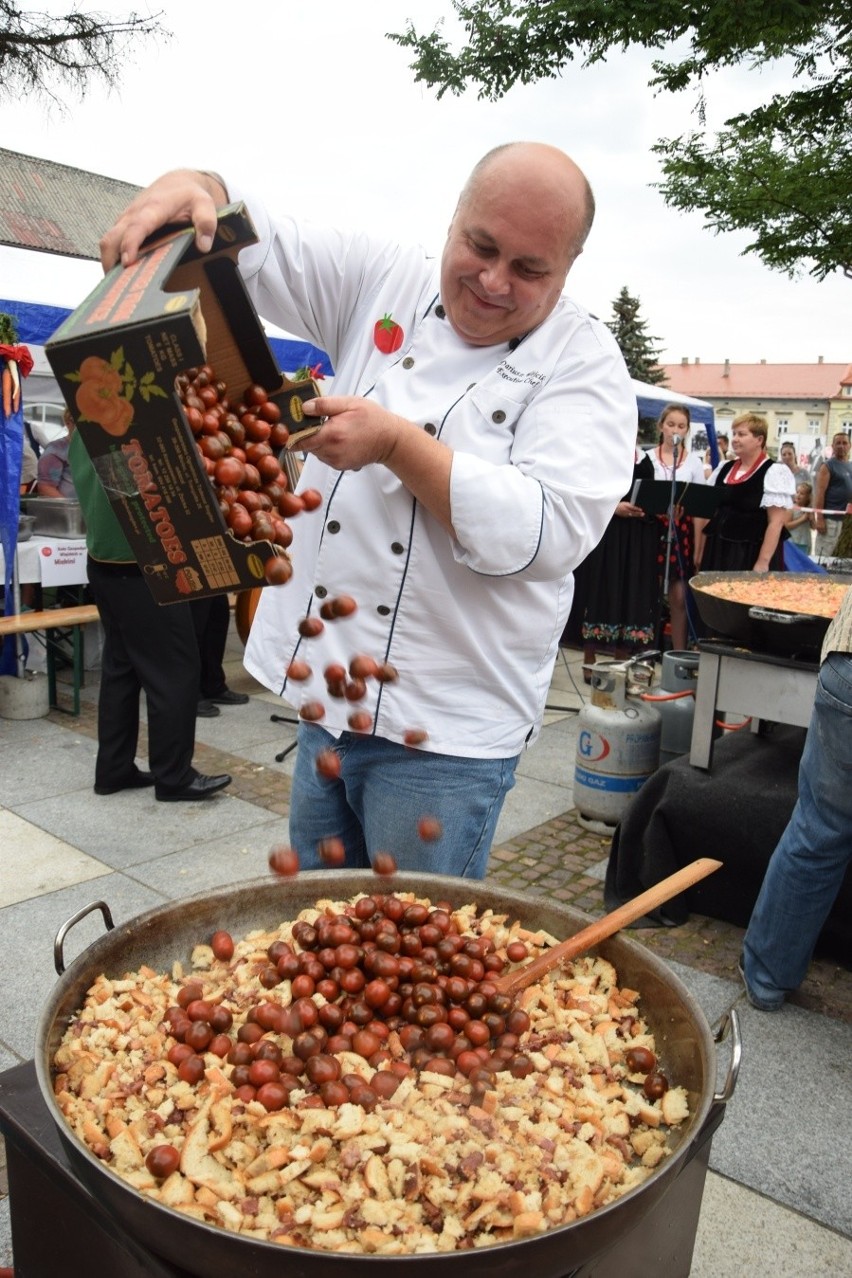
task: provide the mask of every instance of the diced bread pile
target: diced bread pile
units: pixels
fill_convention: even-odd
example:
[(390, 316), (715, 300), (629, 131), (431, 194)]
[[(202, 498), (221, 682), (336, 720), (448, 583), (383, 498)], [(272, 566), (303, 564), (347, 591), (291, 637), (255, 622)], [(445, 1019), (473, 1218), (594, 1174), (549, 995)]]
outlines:
[[(235, 1098), (228, 1062), (208, 1054), (206, 1076), (198, 1086), (180, 1081), (166, 1054), (173, 1041), (163, 1020), (187, 975), (178, 963), (167, 976), (145, 967), (118, 980), (99, 976), (55, 1055), (55, 1096), (74, 1134), (112, 1171), (143, 1194), (191, 1218), (269, 1242), (321, 1250), (389, 1255), (453, 1251), (521, 1239), (581, 1218), (640, 1184), (670, 1151), (670, 1133), (688, 1118), (687, 1092), (675, 1085), (653, 1104), (642, 1092), (643, 1075), (629, 1074), (624, 1057), (630, 1047), (656, 1047), (637, 1008), (638, 991), (618, 987), (616, 970), (606, 960), (586, 956), (525, 991), (518, 1000), (533, 1022), (521, 1045), (535, 1071), (520, 1079), (502, 1071), (491, 1088), (428, 1071), (407, 1074), (394, 1095), (369, 1112), (350, 1102), (335, 1109), (299, 1108), (297, 1092), (288, 1108), (273, 1112)], [(230, 963), (216, 960), (207, 944), (195, 947), (191, 979), (202, 982), (205, 999), (225, 999), (234, 1014), (234, 1033), (257, 1002), (289, 999), (286, 982), (270, 994), (255, 978), (273, 940), (291, 941), (291, 922), (271, 933), (256, 931), (238, 943)], [(492, 936), (499, 951), (521, 937), (532, 955), (553, 944), (555, 939), (471, 906), (453, 912), (463, 932)], [(180, 1168), (160, 1182), (145, 1167), (146, 1154), (165, 1142), (180, 1150)], [(350, 1052), (340, 1059), (345, 1072), (374, 1073), (367, 1061)], [(298, 916), (311, 922), (326, 907), (339, 913), (345, 905), (328, 901)], [(387, 1044), (400, 1058), (406, 1056), (393, 1031)]]

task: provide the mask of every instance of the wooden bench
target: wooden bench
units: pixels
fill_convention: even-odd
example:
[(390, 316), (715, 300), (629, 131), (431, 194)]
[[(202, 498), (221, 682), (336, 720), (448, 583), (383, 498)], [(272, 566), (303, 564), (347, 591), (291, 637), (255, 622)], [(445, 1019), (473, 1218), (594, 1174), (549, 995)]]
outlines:
[(99, 621), (99, 610), (94, 604), (88, 604), (35, 611), (28, 611), (14, 615), (0, 617), (0, 637), (44, 631), (46, 639), (46, 648), (49, 700), (51, 708), (62, 709), (57, 700), (56, 661), (58, 636), (52, 632), (71, 631), (73, 658), (73, 715), (80, 715), (80, 689), (84, 680), (83, 626)]

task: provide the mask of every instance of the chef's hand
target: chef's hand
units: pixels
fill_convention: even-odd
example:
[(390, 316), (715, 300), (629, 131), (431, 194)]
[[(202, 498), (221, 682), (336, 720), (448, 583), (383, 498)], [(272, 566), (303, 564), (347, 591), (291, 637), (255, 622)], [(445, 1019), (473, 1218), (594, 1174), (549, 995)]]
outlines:
[(227, 192), (223, 184), (212, 174), (186, 169), (168, 172), (138, 194), (100, 241), (101, 262), (105, 273), (119, 261), (127, 267), (137, 260), (140, 246), (148, 236), (169, 223), (188, 223), (196, 228), (196, 244), (200, 252), (209, 252), (217, 224), (217, 208), (227, 203)]
[(299, 442), (299, 447), (335, 469), (340, 471), (361, 469), (365, 465), (386, 462), (402, 429), (413, 429), (413, 424), (387, 410), (373, 401), (353, 396), (324, 396), (304, 403), (303, 407), (307, 417), (318, 416), (327, 418), (318, 433)]
[(450, 500), (450, 481), (453, 451), (412, 422), (391, 412), (373, 401), (357, 397), (329, 396), (308, 401), (302, 406), (307, 416), (325, 416), (327, 420), (316, 434), (298, 443), (300, 448), (338, 471), (357, 470), (366, 465), (381, 464), (390, 469), (419, 502), (454, 536)]

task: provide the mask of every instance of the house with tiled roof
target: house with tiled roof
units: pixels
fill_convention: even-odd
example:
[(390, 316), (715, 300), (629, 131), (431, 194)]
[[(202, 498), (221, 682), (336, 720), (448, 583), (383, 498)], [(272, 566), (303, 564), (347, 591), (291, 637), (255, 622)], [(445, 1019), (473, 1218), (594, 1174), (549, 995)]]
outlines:
[(781, 443), (790, 440), (796, 444), (801, 463), (805, 466), (826, 447), (832, 436), (839, 431), (852, 435), (852, 364), (828, 364), (820, 358), (816, 363), (774, 364), (765, 362), (738, 364), (729, 360), (714, 364), (684, 358), (680, 364), (663, 365), (667, 386), (678, 392), (703, 399), (713, 404), (717, 434), (726, 432), (734, 418), (744, 412), (753, 411), (765, 416), (769, 425), (768, 447), (775, 453)]

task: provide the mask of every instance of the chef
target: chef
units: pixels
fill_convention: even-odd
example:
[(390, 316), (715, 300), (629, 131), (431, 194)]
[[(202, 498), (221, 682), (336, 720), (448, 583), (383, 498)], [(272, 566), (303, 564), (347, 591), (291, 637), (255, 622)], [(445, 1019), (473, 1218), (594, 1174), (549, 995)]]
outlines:
[[(609, 331), (564, 294), (565, 279), (591, 228), (594, 201), (585, 176), (565, 153), (540, 143), (512, 143), (490, 152), (476, 165), (458, 201), (440, 262), (419, 248), (305, 224), (269, 212), (254, 193), (216, 174), (184, 170), (165, 175), (137, 197), (101, 243), (104, 266), (134, 261), (142, 240), (166, 221), (190, 220), (200, 249), (209, 249), (218, 205), (244, 199), (259, 233), (259, 243), (242, 252), (238, 265), (262, 317), (328, 351), (335, 370), (333, 393), (304, 405), (322, 428), (299, 445), (307, 455), (301, 483), (322, 493), (322, 507), (293, 519), (292, 581), (263, 591), (244, 658), (250, 672), (301, 712), (289, 836), (304, 868), (320, 866), (329, 838), (342, 841), (347, 867), (368, 866), (379, 851), (392, 854), (400, 868), (484, 877), (495, 826), (522, 750), (536, 739), (573, 588), (571, 573), (599, 540), (631, 475), (637, 410), (625, 364)], [(383, 677), (346, 681), (346, 696), (330, 695), (326, 671), (361, 655), (378, 661)], [(325, 621), (319, 635), (304, 634), (306, 622), (343, 595), (356, 599), (357, 612)]]

